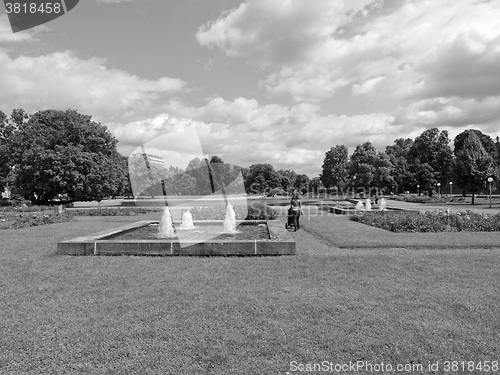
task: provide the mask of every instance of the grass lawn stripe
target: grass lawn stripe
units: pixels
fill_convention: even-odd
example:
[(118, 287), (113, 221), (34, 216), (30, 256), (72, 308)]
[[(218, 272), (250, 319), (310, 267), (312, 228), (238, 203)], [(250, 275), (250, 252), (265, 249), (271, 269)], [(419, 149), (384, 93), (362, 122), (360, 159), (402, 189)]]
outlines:
[(426, 248), (448, 248), (500, 247), (500, 232), (451, 232), (429, 233), (396, 233), (349, 220), (346, 215), (337, 215), (326, 213), (322, 213), (319, 215), (309, 217), (305, 216), (301, 220), (301, 228), (328, 243), (341, 248), (402, 248), (406, 247), (413, 248), (421, 247)]
[[(94, 219), (1, 232), (0, 263), (0, 296), (2, 303), (2, 318), (0, 322), (0, 373), (15, 374), (106, 374), (119, 373), (176, 374), (277, 374), (289, 371), (290, 360), (307, 363), (326, 360), (340, 363), (359, 360), (399, 363), (453, 360), (496, 360), (500, 349), (499, 307), (500, 255), (498, 251), (484, 250), (432, 252), (406, 250), (369, 253), (343, 250), (342, 256), (246, 257), (89, 257), (55, 256), (56, 243), (64, 238), (80, 236), (116, 226), (116, 222)], [(314, 236), (303, 245), (315, 248)]]

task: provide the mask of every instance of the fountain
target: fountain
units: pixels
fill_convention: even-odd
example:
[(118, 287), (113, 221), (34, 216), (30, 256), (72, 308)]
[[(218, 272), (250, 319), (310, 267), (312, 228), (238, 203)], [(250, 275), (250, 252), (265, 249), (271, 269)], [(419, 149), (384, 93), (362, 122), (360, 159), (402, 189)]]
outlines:
[(362, 202), (360, 201), (358, 201), (355, 206), (355, 210), (358, 211), (364, 211), (364, 207)]
[(164, 209), (163, 214), (161, 220), (159, 224), (158, 237), (163, 238), (171, 238), (176, 236), (175, 229), (173, 223), (171, 214), (169, 209), (167, 205)]
[(181, 225), (177, 228), (180, 229), (193, 229), (195, 228), (193, 222), (192, 215), (189, 211), (189, 209), (182, 213)]
[[(193, 222), (191, 212), (182, 212), (182, 224), (175, 221), (175, 228), (169, 208), (165, 207), (160, 221), (143, 220), (83, 237), (75, 238), (59, 242), (57, 246), (57, 254), (74, 255), (148, 255), (161, 256), (184, 255), (250, 255), (254, 256), (265, 255), (287, 255), (296, 254), (295, 242), (278, 220), (248, 220), (236, 222), (236, 216), (232, 205), (228, 203), (224, 220), (202, 220)], [(178, 230), (182, 228), (192, 230)]]
[(236, 220), (235, 213), (233, 207), (229, 201), (227, 204), (227, 208), (224, 221), (224, 233), (229, 233), (233, 234), (238, 232), (236, 229)]
[(380, 201), (379, 205), (379, 209), (380, 211), (384, 211), (387, 210), (387, 203), (385, 199), (386, 198), (381, 198)]
[(365, 210), (367, 211), (371, 211), (371, 201), (368, 197), (365, 201)]

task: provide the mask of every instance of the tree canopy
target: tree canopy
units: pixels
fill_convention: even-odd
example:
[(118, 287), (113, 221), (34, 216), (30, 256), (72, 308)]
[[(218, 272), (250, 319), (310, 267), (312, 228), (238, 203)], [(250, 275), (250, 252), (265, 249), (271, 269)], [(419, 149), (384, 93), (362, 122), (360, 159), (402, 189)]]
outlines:
[(347, 180), (348, 174), (348, 160), (349, 162), (348, 149), (343, 145), (337, 145), (329, 149), (326, 153), (324, 161), (322, 167), (322, 171), (320, 177), (321, 182), (323, 183), (325, 187), (330, 187), (336, 185), (342, 184)]
[(459, 186), (463, 187), (472, 192), (472, 204), (474, 204), (474, 194), (487, 185), (487, 178), (494, 174), (494, 161), (491, 155), (484, 147), (478, 134), (474, 132), (468, 132), (463, 139), (461, 147), (457, 153), (454, 165), (454, 172), (456, 181)]
[(72, 110), (61, 111), (55, 110), (46, 110), (35, 113), (27, 122), (18, 122), (19, 129), (13, 135), (10, 149), (15, 171), (14, 185), (35, 203), (46, 203), (60, 194), (65, 195), (74, 200), (99, 200), (116, 192), (123, 172), (123, 160), (116, 150), (117, 141), (105, 127), (98, 123), (91, 120), (90, 116), (84, 115)]

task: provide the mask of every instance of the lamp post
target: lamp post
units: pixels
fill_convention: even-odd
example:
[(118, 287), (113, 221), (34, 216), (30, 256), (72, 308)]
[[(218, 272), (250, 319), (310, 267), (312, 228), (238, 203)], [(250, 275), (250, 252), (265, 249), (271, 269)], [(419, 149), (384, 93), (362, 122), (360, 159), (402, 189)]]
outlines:
[(493, 179), (492, 177), (488, 177), (487, 182), (488, 180), (489, 186), (489, 206), (491, 209), (492, 205), (491, 200), (492, 185)]
[(437, 184), (438, 190), (438, 196), (441, 197), (440, 190), (441, 183), (438, 182)]
[(417, 185), (417, 193), (419, 197), (420, 195), (420, 185)]
[(450, 181), (449, 183), (450, 189), (450, 198), (452, 195), (452, 190), (453, 182)]

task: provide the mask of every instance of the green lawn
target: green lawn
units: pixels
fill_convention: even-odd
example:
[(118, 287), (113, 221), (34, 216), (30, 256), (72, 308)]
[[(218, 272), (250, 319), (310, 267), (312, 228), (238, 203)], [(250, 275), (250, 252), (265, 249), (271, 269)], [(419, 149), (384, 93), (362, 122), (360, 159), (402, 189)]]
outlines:
[(450, 360), (499, 360), (500, 346), (500, 292), (500, 251), (475, 249), (450, 251), (414, 250), (332, 250), (327, 256), (313, 255), (316, 244), (310, 232), (300, 231), (293, 233), (299, 244), (297, 256), (275, 257), (165, 257), (83, 257), (55, 256), (56, 243), (65, 238), (80, 236), (120, 225), (127, 220), (138, 220), (160, 215), (152, 214), (134, 217), (81, 218), (77, 221), (40, 227), (1, 231), (0, 270), (0, 295), (2, 303), (0, 325), (0, 374), (286, 374), (292, 361), (303, 364), (324, 361), (339, 363), (360, 360), (389, 363), (423, 363)]
[(500, 232), (461, 232), (397, 233), (350, 220), (348, 215), (337, 215), (319, 211), (318, 213), (310, 215), (304, 215), (301, 221), (305, 230), (335, 246), (343, 248), (423, 248), (429, 247), (436, 248), (463, 248), (500, 247)]

